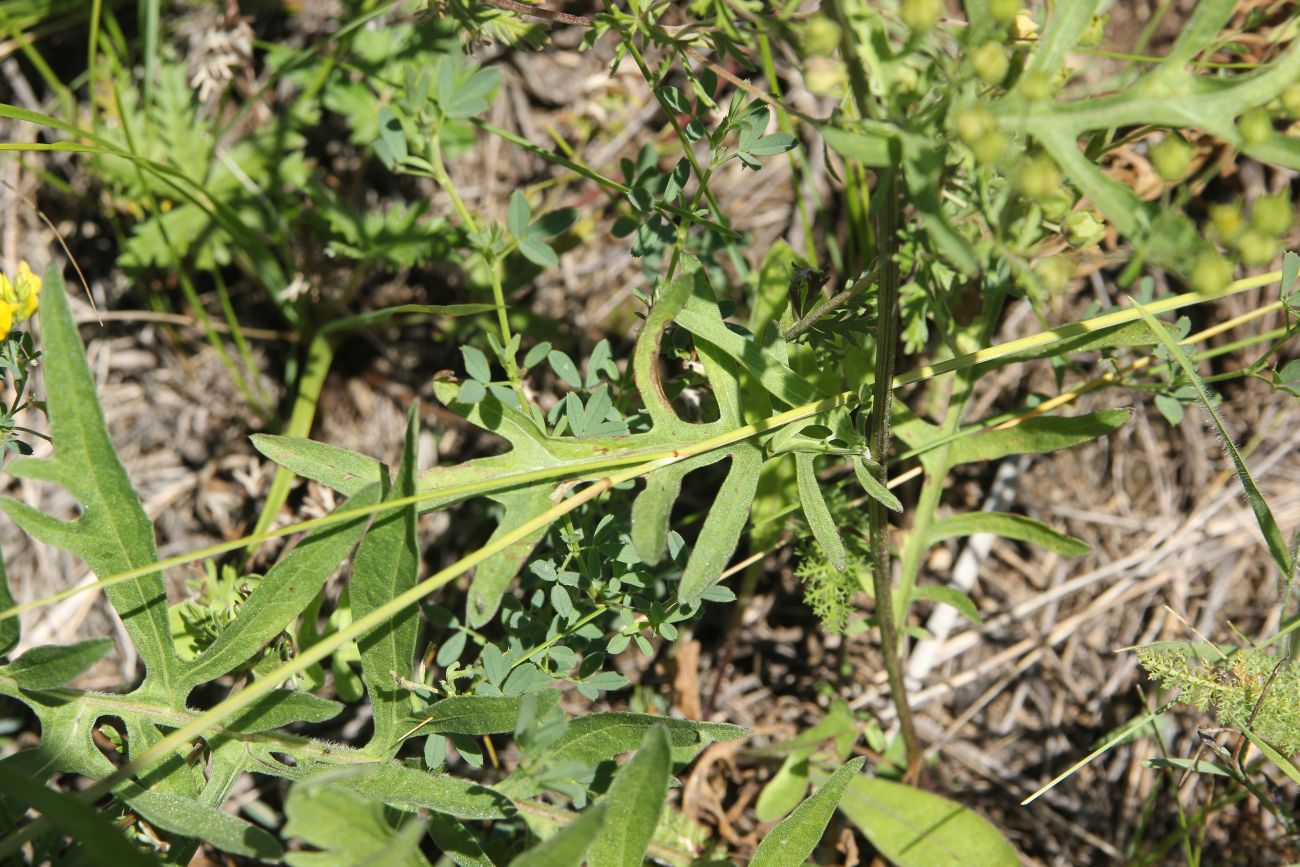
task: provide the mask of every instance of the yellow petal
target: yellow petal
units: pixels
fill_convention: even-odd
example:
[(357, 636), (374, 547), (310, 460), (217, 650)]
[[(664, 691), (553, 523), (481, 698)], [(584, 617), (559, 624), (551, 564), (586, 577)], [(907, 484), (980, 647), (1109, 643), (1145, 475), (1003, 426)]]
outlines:
[(5, 301), (0, 301), (0, 339), (7, 337), (12, 329), (14, 322), (14, 315), (17, 310), (19, 305)]
[(18, 299), (15, 290), (7, 275), (0, 273), (0, 301), (10, 302), (14, 302)]

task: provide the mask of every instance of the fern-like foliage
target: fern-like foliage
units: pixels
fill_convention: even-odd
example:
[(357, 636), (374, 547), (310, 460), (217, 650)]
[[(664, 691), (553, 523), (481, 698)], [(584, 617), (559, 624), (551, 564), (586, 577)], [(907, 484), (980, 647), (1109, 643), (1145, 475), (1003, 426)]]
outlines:
[(1225, 658), (1210, 648), (1179, 642), (1164, 642), (1138, 648), (1136, 652), (1140, 663), (1150, 676), (1165, 687), (1179, 690), (1179, 702), (1203, 712), (1213, 712), (1220, 724), (1239, 730), (1248, 729), (1288, 757), (1300, 751), (1300, 671), (1285, 663), (1280, 666), (1278, 657), (1255, 648), (1240, 648)]

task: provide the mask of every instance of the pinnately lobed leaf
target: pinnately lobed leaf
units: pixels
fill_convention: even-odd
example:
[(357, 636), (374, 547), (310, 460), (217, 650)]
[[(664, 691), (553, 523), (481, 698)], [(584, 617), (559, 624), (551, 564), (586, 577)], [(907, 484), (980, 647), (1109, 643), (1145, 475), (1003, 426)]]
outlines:
[(805, 862), (820, 840), (846, 788), (861, 771), (866, 761), (865, 757), (859, 757), (844, 764), (809, 798), (801, 804), (764, 837), (750, 862), (750, 867), (797, 867)]
[[(0, 509), (37, 540), (63, 547), (85, 560), (95, 574), (110, 575), (155, 563), (158, 558), (153, 529), (109, 437), (81, 340), (68, 305), (62, 273), (52, 265), (45, 274), (40, 313), (44, 344), (42, 365), (47, 393), (58, 398), (48, 402), (51, 439), (57, 444), (53, 457), (42, 460), (24, 457), (7, 465), (12, 476), (55, 482), (65, 487), (82, 504), (82, 515), (74, 521), (59, 521), (10, 497), (0, 500)], [(156, 571), (105, 589), (147, 671), (140, 689), (181, 700), (180, 661), (171, 638), (166, 595), (161, 574)]]

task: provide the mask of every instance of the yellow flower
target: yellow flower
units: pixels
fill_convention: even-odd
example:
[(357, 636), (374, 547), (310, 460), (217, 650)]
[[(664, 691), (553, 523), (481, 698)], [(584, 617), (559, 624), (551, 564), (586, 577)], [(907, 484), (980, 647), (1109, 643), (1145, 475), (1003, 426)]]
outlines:
[(42, 286), (42, 280), (31, 269), (27, 261), (20, 261), (18, 269), (14, 291), (21, 306), (18, 315), (18, 319), (25, 319), (31, 316), (39, 306), (39, 296)]
[[(6, 300), (0, 300), (0, 340), (8, 336), (13, 326), (15, 319), (15, 314), (19, 309), (20, 305)], [(8, 279), (0, 275), (0, 279), (3, 283), (0, 287), (1, 292), (8, 283)]]

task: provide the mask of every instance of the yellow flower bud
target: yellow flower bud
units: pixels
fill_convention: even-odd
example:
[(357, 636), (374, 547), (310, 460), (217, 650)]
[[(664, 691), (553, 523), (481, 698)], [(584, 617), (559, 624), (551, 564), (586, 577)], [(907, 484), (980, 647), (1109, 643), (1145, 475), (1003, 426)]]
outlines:
[(1020, 82), (1020, 88), (1026, 98), (1032, 101), (1039, 101), (1047, 99), (1052, 95), (1054, 88), (1051, 75), (1043, 70), (1026, 73)]
[(31, 316), (39, 306), (39, 294), (42, 287), (42, 280), (31, 269), (27, 261), (20, 261), (15, 284), (13, 290), (21, 307), (18, 314), (20, 319), (25, 319)]
[(1056, 255), (1039, 260), (1033, 267), (1034, 272), (1043, 287), (1050, 294), (1059, 294), (1067, 289), (1074, 270), (1074, 263), (1069, 256), (1061, 255)]
[(1280, 240), (1251, 227), (1243, 232), (1236, 244), (1243, 263), (1250, 266), (1259, 266), (1268, 264), (1282, 252)]
[(1037, 38), (1038, 25), (1030, 14), (1026, 12), (1021, 12), (1016, 15), (1012, 29), (1012, 34), (1016, 39), (1025, 40), (1032, 40)]

